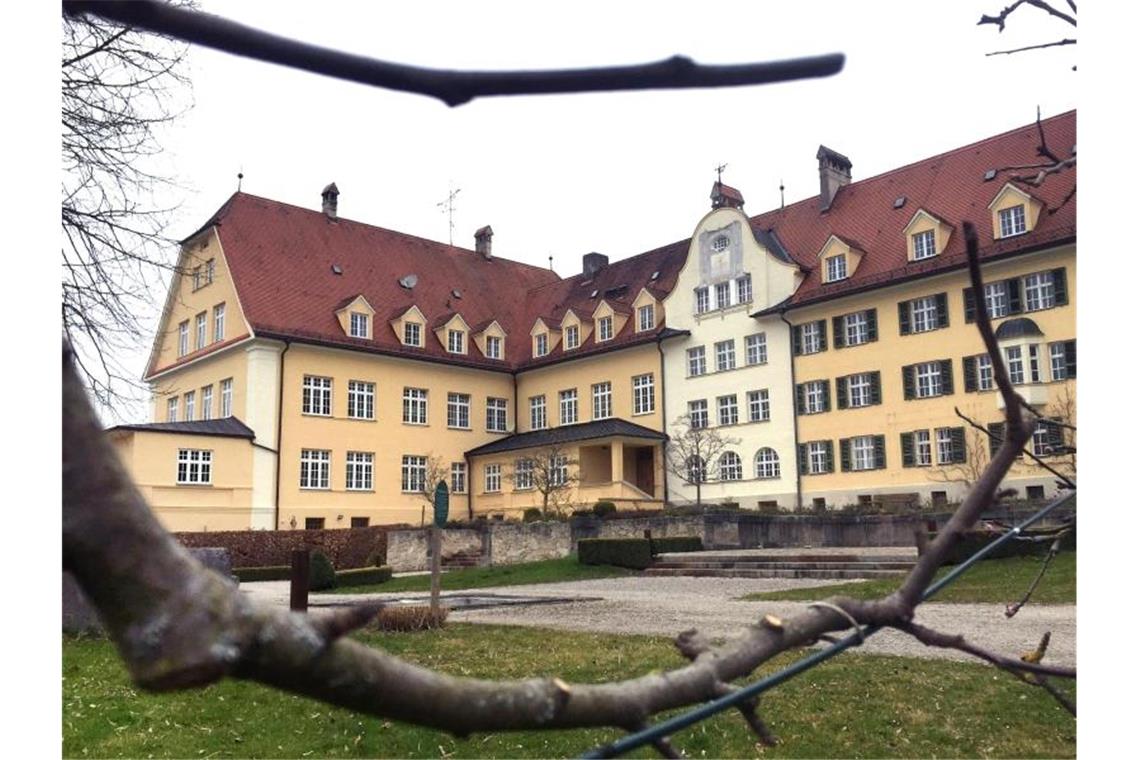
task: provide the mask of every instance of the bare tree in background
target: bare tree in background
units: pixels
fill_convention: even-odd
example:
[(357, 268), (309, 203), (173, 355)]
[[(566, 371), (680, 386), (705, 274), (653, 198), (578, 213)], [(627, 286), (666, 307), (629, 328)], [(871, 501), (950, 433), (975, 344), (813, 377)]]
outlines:
[(686, 414), (675, 419), (672, 426), (673, 431), (665, 451), (665, 462), (667, 470), (687, 484), (696, 487), (696, 506), (702, 506), (702, 484), (710, 481), (709, 468), (719, 462), (722, 453), (729, 447), (739, 443), (739, 439), (726, 437), (717, 430), (702, 424), (695, 424), (690, 415)]
[[(1019, 9), (1027, 6), (1043, 12), (1074, 28), (1077, 26), (1076, 16), (1077, 10), (1076, 3), (1072, 0), (1065, 0), (1070, 12), (1063, 11), (1058, 6), (1044, 0), (1016, 0), (995, 15), (983, 14), (977, 25), (995, 25), (999, 33), (1004, 32), (1007, 19)], [(1014, 54), (1027, 51), (1060, 46), (1076, 45), (1076, 38), (1067, 38), (1011, 49), (989, 52), (986, 56)], [(1075, 65), (1072, 70), (1077, 70)]]
[(427, 524), (426, 517), (427, 509), (434, 509), (434, 496), (436, 487), (441, 480), (451, 485), (448, 480), (450, 473), (450, 469), (440, 456), (430, 454), (426, 457), (425, 476), (417, 492), (422, 497), (421, 510), (421, 528)]
[(958, 463), (939, 466), (931, 469), (928, 474), (929, 479), (937, 482), (950, 483), (961, 483), (967, 490), (972, 488), (978, 481), (989, 463), (988, 444), (982, 433), (977, 430), (972, 430), (966, 435), (964, 453), (964, 461)]
[(63, 177), (61, 190), (63, 326), (85, 385), (105, 412), (119, 410), (138, 388), (137, 371), (124, 368), (120, 357), (134, 353), (151, 338), (146, 319), (157, 311), (153, 294), (165, 291), (165, 276), (175, 266), (168, 248), (173, 242), (164, 235), (171, 209), (160, 208), (154, 196), (172, 181), (159, 169), (160, 129), (184, 112), (179, 103), (188, 95), (190, 83), (184, 69), (187, 46), (93, 16), (64, 16), (61, 76), (61, 114)]
[(562, 516), (570, 505), (571, 495), (580, 478), (578, 467), (579, 462), (571, 457), (568, 450), (559, 443), (552, 443), (539, 449), (529, 456), (516, 461), (510, 477), (516, 488), (524, 489), (532, 488), (542, 495), (541, 511), (544, 518)]

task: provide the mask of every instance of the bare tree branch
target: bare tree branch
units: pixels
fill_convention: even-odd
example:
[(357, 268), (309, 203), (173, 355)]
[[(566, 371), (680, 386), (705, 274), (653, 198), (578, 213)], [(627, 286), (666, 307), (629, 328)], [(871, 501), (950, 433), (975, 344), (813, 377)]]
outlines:
[[(1066, 22), (1075, 27), (1077, 23), (1076, 18), (1054, 8), (1043, 0), (1017, 0), (1012, 4), (1005, 8), (996, 16), (983, 14), (977, 25), (993, 24), (998, 26), (999, 33), (1004, 30), (1007, 17), (1024, 4), (1032, 6), (1044, 11), (1049, 14)], [(1075, 14), (1076, 8), (1074, 3), (1068, 2)]]
[(1012, 49), (996, 51), (992, 51), (985, 54), (986, 56), (1005, 55), (1039, 49), (1076, 44), (1076, 39), (1067, 38), (1057, 41), (1033, 45)]
[(910, 621), (893, 627), (910, 634), (919, 641), (928, 646), (958, 650), (986, 661), (1002, 669), (1015, 673), (1032, 673), (1074, 679), (1078, 676), (1075, 668), (1045, 665), (999, 654), (968, 642), (962, 634), (947, 634), (917, 623)]
[(1047, 554), (1042, 561), (1040, 570), (1019, 602), (1007, 604), (1005, 614), (1006, 618), (1012, 618), (1028, 602), (1038, 586), (1050, 564), (1059, 552), (1063, 538), (1071, 532), (1071, 530), (1062, 530), (1054, 539)]
[(226, 52), (359, 83), (438, 98), (451, 107), (485, 96), (714, 87), (762, 84), (833, 75), (843, 68), (844, 56), (838, 54), (771, 62), (734, 65), (701, 65), (679, 55), (656, 63), (586, 69), (535, 71), (453, 71), (416, 67), (372, 59), (281, 37), (216, 16), (175, 7), (153, 0), (94, 2), (87, 0), (64, 0), (64, 13), (93, 15)]

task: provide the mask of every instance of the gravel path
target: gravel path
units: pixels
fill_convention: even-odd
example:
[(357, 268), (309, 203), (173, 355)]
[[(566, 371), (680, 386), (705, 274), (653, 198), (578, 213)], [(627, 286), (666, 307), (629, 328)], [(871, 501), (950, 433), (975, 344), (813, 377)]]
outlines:
[[(735, 599), (750, 593), (830, 584), (819, 580), (670, 577), (631, 577), (549, 584), (499, 587), (473, 590), (472, 594), (501, 594), (515, 596), (557, 596), (582, 600), (556, 604), (517, 606), (452, 612), (450, 619), (459, 622), (517, 625), (581, 631), (672, 636), (694, 626), (714, 638), (728, 638), (738, 634), (765, 612), (787, 617), (805, 608), (802, 602), (742, 602)], [(962, 633), (973, 643), (1012, 656), (1035, 648), (1044, 630), (1053, 632), (1046, 663), (1075, 666), (1076, 605), (1027, 605), (1012, 619), (1005, 618), (1002, 604), (950, 604), (928, 603), (920, 606), (915, 620), (947, 633)], [(951, 650), (929, 648), (898, 632), (885, 630), (868, 639), (861, 649), (870, 653), (966, 660), (975, 659)], [(288, 583), (242, 584), (242, 588), (262, 601), (275, 604), (288, 604)], [(361, 596), (313, 595), (312, 602), (397, 598), (407, 598), (424, 594), (406, 593)], [(467, 592), (445, 592), (444, 597), (463, 594)]]

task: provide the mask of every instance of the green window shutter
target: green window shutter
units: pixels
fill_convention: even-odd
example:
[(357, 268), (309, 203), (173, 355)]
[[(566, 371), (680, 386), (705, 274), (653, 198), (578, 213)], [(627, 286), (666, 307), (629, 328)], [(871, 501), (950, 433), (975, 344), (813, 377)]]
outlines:
[(877, 330), (877, 309), (872, 308), (866, 311), (868, 338), (868, 342), (876, 341), (878, 337)]
[(963, 357), (963, 368), (964, 388), (966, 392), (977, 392), (977, 358), (973, 356)]
[(948, 307), (947, 293), (940, 293), (935, 296), (938, 322), (939, 327), (945, 327), (949, 326)]
[(915, 467), (914, 436), (914, 432), (908, 432), (900, 434), (900, 439), (902, 455), (902, 463), (903, 467)]
[(876, 469), (886, 469), (885, 439), (885, 435), (874, 435), (874, 451), (875, 465)]
[(850, 444), (851, 439), (844, 438), (839, 440), (840, 456), (840, 466), (842, 472), (851, 472), (851, 467)]
[(805, 413), (805, 391), (804, 384), (797, 384), (795, 387), (795, 392), (796, 412), (801, 415)]
[(825, 471), (830, 473), (834, 471), (834, 442), (829, 439), (826, 443), (826, 464)]
[(909, 302), (903, 302), (898, 303), (899, 332), (901, 336), (911, 334)]
[(1063, 268), (1052, 269), (1055, 305), (1064, 305), (1068, 304), (1067, 289), (1066, 270)]
[(1048, 434), (1048, 445), (1055, 451), (1065, 446), (1064, 433), (1064, 428), (1057, 424), (1050, 423), (1047, 428)]
[(842, 348), (845, 344), (845, 329), (843, 316), (837, 316), (832, 318), (833, 334), (833, 339), (835, 348)]
[(836, 405), (837, 409), (844, 409), (848, 408), (848, 378), (844, 376), (836, 378)]
[(965, 431), (965, 427), (956, 427), (951, 429), (951, 462), (956, 463), (966, 463), (966, 452)]
[(976, 300), (972, 288), (968, 287), (963, 290), (963, 297), (965, 320), (968, 324), (974, 322), (976, 318)]
[(871, 389), (870, 387), (871, 404), (876, 405), (881, 404), (882, 400), (881, 383), (881, 375), (879, 371), (875, 371), (871, 373)]
[(1070, 379), (1076, 379), (1077, 365), (1076, 340), (1065, 341), (1065, 357), (1067, 377)]
[(798, 467), (800, 476), (808, 474), (808, 463), (807, 444), (798, 444), (797, 448), (798, 450)]
[(1010, 314), (1022, 313), (1021, 296), (1021, 285), (1020, 278), (1012, 278), (1006, 280), (1007, 290), (1007, 295)]
[(802, 347), (802, 338), (800, 326), (792, 326), (793, 349), (794, 355), (802, 355), (803, 352)]
[(823, 384), (823, 411), (827, 412), (831, 410), (830, 395), (830, 382), (824, 379)]
[(902, 380), (903, 384), (904, 400), (910, 400), (915, 398), (915, 365), (902, 366)]
[(827, 319), (823, 319), (817, 321), (820, 340), (820, 351), (826, 351), (828, 346), (827, 341)]
[(942, 395), (952, 395), (954, 391), (952, 367), (952, 362), (950, 359), (940, 360), (941, 370)]
[(998, 423), (991, 423), (987, 425), (987, 430), (989, 434), (990, 442), (990, 456), (991, 460), (1000, 447), (1003, 440), (1004, 440), (1005, 424), (1003, 421)]

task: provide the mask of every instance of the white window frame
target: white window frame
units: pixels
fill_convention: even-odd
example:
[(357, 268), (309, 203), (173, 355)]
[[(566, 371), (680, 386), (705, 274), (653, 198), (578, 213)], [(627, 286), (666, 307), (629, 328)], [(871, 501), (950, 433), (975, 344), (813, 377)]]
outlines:
[(351, 419), (368, 420), (375, 420), (375, 383), (356, 380), (348, 380), (347, 417)]
[(423, 347), (423, 328), (422, 324), (412, 321), (404, 321), (404, 334), (403, 339), (404, 345), (414, 347)]
[(1013, 346), (1007, 346), (1004, 351), (1007, 371), (1011, 383), (1015, 385), (1025, 384), (1026, 380), (1024, 362), (1020, 344)]
[(233, 415), (232, 407), (233, 385), (233, 381), (231, 377), (220, 381), (220, 418), (226, 418)]
[(299, 487), (303, 490), (330, 490), (331, 451), (325, 450), (302, 449), (300, 460), (300, 483)]
[(984, 302), (987, 314), (993, 319), (1004, 317), (1009, 313), (1009, 305), (1007, 284), (1003, 281), (999, 282), (984, 284)]
[(690, 427), (694, 429), (703, 429), (708, 427), (708, 406), (706, 398), (688, 401), (688, 414)]
[(1039, 344), (1033, 343), (1027, 345), (1028, 365), (1028, 378), (1030, 383), (1038, 383), (1041, 381)]
[(845, 315), (844, 320), (845, 345), (850, 346), (862, 345), (869, 342), (869, 323), (867, 311), (863, 310)]
[(850, 454), (850, 463), (852, 471), (862, 471), (875, 469), (874, 436), (855, 436), (849, 440)]
[(350, 312), (350, 328), (349, 333), (350, 337), (367, 339), (369, 337), (368, 320), (368, 314), (357, 312)]
[(1019, 205), (999, 210), (998, 214), (999, 218), (999, 237), (1004, 238), (1022, 234), (1027, 231), (1024, 203)]
[(466, 394), (454, 392), (449, 392), (447, 398), (447, 427), (451, 429), (471, 430), (470, 414), (471, 398), (470, 394)]
[(205, 265), (205, 285), (209, 285), (214, 281), (215, 271), (215, 259), (208, 259)]
[(591, 386), (592, 396), (592, 409), (593, 415), (592, 419), (597, 420), (611, 418), (613, 415), (612, 382), (606, 381)]
[(737, 304), (751, 303), (753, 297), (751, 273), (746, 273), (736, 279), (736, 286)]
[(825, 263), (828, 275), (827, 282), (835, 282), (847, 278), (846, 254), (838, 254), (826, 258)]
[(486, 355), (488, 358), (497, 360), (502, 358), (502, 338), (495, 336), (485, 336)]
[(1050, 376), (1053, 381), (1063, 380), (1068, 379), (1068, 366), (1066, 352), (1065, 341), (1049, 343), (1050, 353)]
[(1055, 290), (1054, 277), (1052, 271), (1046, 271), (1026, 275), (1022, 281), (1024, 293), (1023, 305), (1027, 312), (1049, 309), (1055, 307)]
[(418, 494), (426, 492), (427, 462), (427, 457), (420, 455), (403, 455), (401, 461), (401, 492)]
[(715, 309), (719, 310), (727, 308), (731, 305), (731, 283), (727, 281), (714, 284)]
[(709, 291), (707, 286), (694, 289), (694, 312), (698, 315), (704, 314), (709, 312)]
[(801, 338), (800, 343), (802, 354), (812, 354), (822, 352), (822, 336), (820, 323), (817, 321), (812, 321), (798, 326)]
[(195, 320), (195, 350), (200, 350), (206, 346), (207, 332), (207, 313), (204, 311), (196, 315)]
[(848, 407), (853, 408), (860, 408), (872, 405), (872, 388), (873, 382), (871, 373), (859, 373), (854, 375), (849, 376), (847, 384), (847, 397)]
[(486, 423), (488, 432), (500, 432), (505, 433), (508, 429), (508, 417), (507, 413), (508, 403), (507, 399), (492, 397), (488, 397), (486, 405)]
[(655, 308), (654, 304), (646, 304), (638, 307), (638, 331), (642, 332), (651, 330), (656, 326)]
[(533, 490), (535, 487), (534, 479), (535, 463), (534, 459), (527, 457), (516, 459), (514, 473), (514, 489), (522, 491), (529, 490)]
[(953, 463), (953, 435), (952, 428), (944, 427), (934, 429), (934, 436), (935, 442), (934, 446), (938, 465), (944, 465)]
[(717, 412), (718, 426), (722, 426), (735, 425), (739, 423), (739, 413), (736, 394), (731, 394), (717, 397)]
[(982, 354), (977, 356), (976, 366), (977, 378), (977, 389), (980, 391), (989, 390), (993, 390), (995, 386), (992, 360), (988, 354)]
[(918, 430), (913, 432), (914, 450), (914, 458), (916, 466), (931, 466), (933, 462), (932, 451), (932, 444), (929, 430)]
[(655, 403), (654, 380), (653, 374), (649, 373), (632, 377), (633, 395), (633, 415), (649, 414), (655, 411)]
[(488, 464), (484, 466), (484, 492), (489, 493), (501, 493), (501, 465), (496, 463), (494, 464)]
[(374, 465), (374, 453), (368, 452), (347, 451), (346, 456), (346, 490), (353, 491), (374, 491), (373, 485)]
[(559, 390), (559, 415), (560, 425), (569, 425), (578, 423), (578, 399), (577, 388)]
[(605, 342), (613, 339), (614, 333), (613, 316), (603, 316), (598, 321), (598, 331), (597, 342)]
[(561, 486), (567, 483), (569, 479), (569, 469), (568, 471), (569, 460), (566, 455), (559, 455), (552, 458), (550, 462), (550, 486)]
[(530, 417), (530, 430), (536, 430), (546, 429), (548, 425), (546, 403), (546, 397), (544, 393), (543, 395), (533, 396), (529, 398)]
[(544, 357), (548, 352), (548, 339), (546, 334), (544, 333), (535, 336), (534, 349), (534, 354), (535, 358)]
[(184, 420), (188, 422), (195, 420), (195, 407), (196, 395), (195, 391), (189, 391), (184, 394)]
[(455, 354), (466, 354), (466, 336), (465, 331), (460, 330), (448, 329), (448, 352)]
[(935, 231), (931, 229), (912, 234), (912, 239), (914, 255), (914, 261), (922, 260), (934, 257), (937, 253), (936, 248)]
[(580, 344), (580, 334), (578, 325), (568, 325), (564, 331), (564, 348), (568, 350), (578, 348)]
[(302, 386), (302, 414), (316, 416), (332, 416), (332, 378), (318, 376), (304, 375)]
[(467, 493), (467, 466), (465, 462), (451, 462), (450, 481), (451, 493)]
[(743, 479), (743, 469), (742, 462), (738, 454), (732, 451), (726, 451), (721, 454), (718, 463), (718, 476), (720, 481), (737, 481)]
[(746, 358), (746, 364), (750, 366), (763, 364), (767, 364), (767, 354), (766, 333), (760, 333), (749, 335), (745, 337)]
[(178, 357), (180, 358), (189, 354), (189, 320), (185, 320), (179, 324), (178, 347)]
[(824, 406), (824, 400), (827, 389), (827, 380), (817, 380), (805, 383), (804, 392), (804, 409), (806, 414), (821, 413), (825, 411)]
[(770, 447), (764, 447), (758, 450), (754, 458), (754, 463), (756, 478), (761, 479), (778, 479), (780, 476), (780, 464), (778, 455), (775, 450)]
[(214, 305), (213, 314), (213, 343), (222, 342), (224, 338), (225, 326), (225, 303)]
[(689, 376), (692, 377), (703, 375), (707, 373), (707, 367), (704, 345), (687, 349), (687, 353)]
[(404, 424), (417, 425), (428, 425), (428, 389), (405, 387), (403, 391), (402, 402), (402, 420)]
[(760, 389), (747, 392), (747, 396), (749, 411), (749, 422), (759, 422), (770, 421), (770, 406), (768, 389)]
[(929, 398), (943, 395), (941, 361), (919, 363), (915, 365), (915, 398)]
[(179, 449), (177, 454), (176, 467), (176, 485), (212, 485), (212, 450), (192, 449)]
[(212, 419), (213, 395), (213, 385), (201, 387), (201, 403), (200, 420), (208, 420)]
[(809, 474), (823, 474), (828, 472), (827, 461), (828, 455), (827, 441), (813, 441), (807, 443), (808, 463), (808, 470)]
[(716, 342), (714, 346), (716, 361), (716, 368), (718, 372), (735, 369), (735, 339)]
[(937, 299), (934, 295), (910, 300), (910, 325), (912, 333), (920, 333), (934, 330), (938, 328), (938, 320)]

